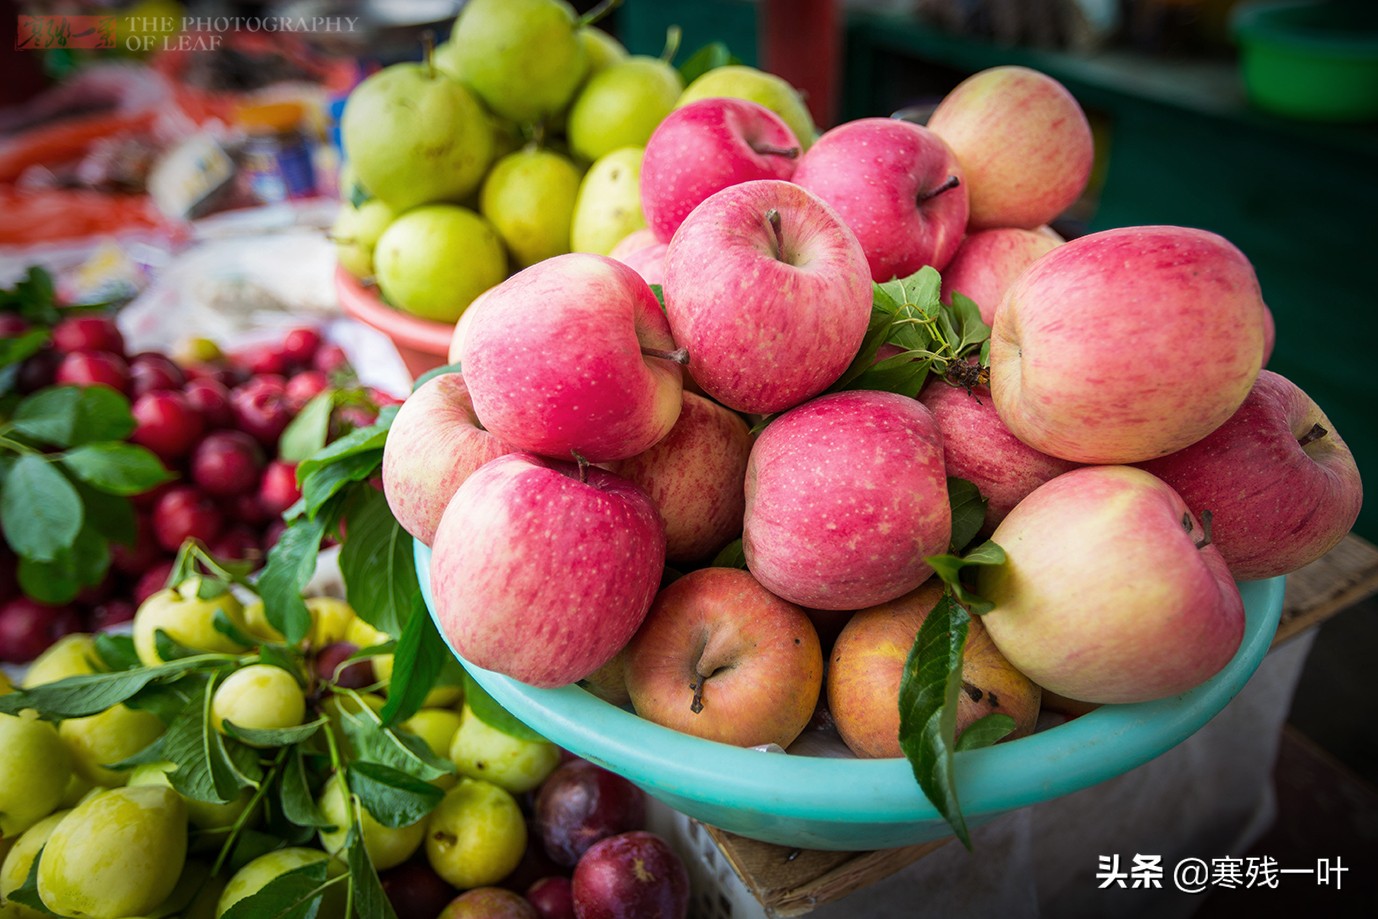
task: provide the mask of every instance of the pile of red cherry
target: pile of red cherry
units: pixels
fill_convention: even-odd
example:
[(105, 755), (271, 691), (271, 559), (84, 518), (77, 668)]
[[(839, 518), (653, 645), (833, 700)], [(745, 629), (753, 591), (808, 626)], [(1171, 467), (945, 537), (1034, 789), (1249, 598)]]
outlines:
[[(110, 569), (103, 583), (64, 607), (44, 606), (22, 595), (15, 581), (16, 556), (0, 541), (0, 660), (24, 663), (61, 635), (73, 631), (90, 631), (130, 619), (142, 599), (164, 586), (178, 549), (188, 537), (200, 540), (214, 556), (231, 561), (260, 562), (285, 526), (281, 514), (300, 497), (293, 464), (278, 457), (281, 434), (311, 398), (331, 387), (352, 393), (333, 408), (328, 439), (373, 421), (379, 407), (399, 399), (359, 385), (342, 349), (310, 327), (292, 328), (275, 341), (224, 354), (208, 341), (178, 361), (156, 350), (129, 354), (116, 322), (107, 315), (74, 315), (53, 325), (50, 344), (19, 366), (15, 385), (23, 395), (51, 385), (106, 385), (128, 396), (136, 427), (128, 439), (154, 452), (177, 478), (134, 498), (138, 535), (133, 547), (113, 544)], [(22, 334), (28, 325), (14, 314), (0, 314), (0, 338)]]

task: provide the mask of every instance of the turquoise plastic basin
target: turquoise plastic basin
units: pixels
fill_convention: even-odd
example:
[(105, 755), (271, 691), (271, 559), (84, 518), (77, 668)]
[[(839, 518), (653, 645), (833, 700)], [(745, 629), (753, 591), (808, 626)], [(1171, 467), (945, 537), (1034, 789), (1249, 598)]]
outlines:
[[(466, 663), (471, 676), (515, 716), (556, 744), (622, 775), (668, 805), (703, 822), (740, 835), (790, 847), (851, 851), (912, 845), (951, 834), (948, 827), (918, 787), (906, 759), (861, 760), (771, 754), (708, 741), (667, 729), (605, 702), (576, 686), (542, 690)], [(1079, 718), (1020, 739), (956, 755), (957, 786), (963, 812), (973, 827), (1011, 810), (1056, 798), (1118, 776), (1166, 752), (1202, 727), (1239, 692), (1267, 654), (1280, 617), (1284, 578), (1240, 584), (1246, 608), (1246, 636), (1226, 669), (1189, 693), (1148, 703), (1104, 706)], [(424, 598), (434, 617), (429, 575), (430, 549), (417, 542), (415, 556)]]

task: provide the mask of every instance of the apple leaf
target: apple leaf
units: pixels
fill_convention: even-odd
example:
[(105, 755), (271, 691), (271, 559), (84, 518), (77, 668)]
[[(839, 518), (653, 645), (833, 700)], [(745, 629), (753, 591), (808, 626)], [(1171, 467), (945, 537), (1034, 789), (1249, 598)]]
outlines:
[(224, 722), (226, 733), (230, 736), (260, 748), (285, 746), (301, 742), (310, 738), (326, 723), (326, 719), (320, 718), (313, 721), (287, 728), (273, 729), (255, 729), (239, 726), (228, 720)]
[(990, 746), (1002, 739), (1016, 728), (1013, 717), (1003, 713), (993, 712), (973, 722), (963, 731), (957, 741), (956, 748), (958, 752)]
[(327, 444), (330, 422), (336, 399), (336, 390), (326, 389), (311, 398), (284, 429), (279, 441), (278, 457), (287, 462), (298, 463), (309, 458), (321, 450)]
[(28, 908), (39, 915), (60, 916), (47, 907), (38, 892), (38, 873), (44, 847), (40, 847), (34, 855), (26, 877), (20, 886), (6, 894), (3, 902), (11, 902)]
[(712, 561), (710, 567), (747, 568), (742, 539), (738, 538), (729, 543), (719, 551)]
[(967, 569), (978, 566), (999, 566), (1006, 563), (1005, 551), (993, 541), (987, 540), (964, 555), (949, 554), (930, 556), (925, 559), (955, 598), (973, 614), (979, 615), (989, 611), (994, 607), (993, 603), (975, 593), (962, 579)]
[(357, 760), (349, 764), (346, 775), (349, 788), (359, 799), (364, 808), (382, 825), (391, 828), (399, 828), (413, 825), (429, 814), (444, 795), (443, 790), (430, 783), (388, 766), (363, 760)]
[(954, 554), (960, 553), (975, 537), (984, 523), (988, 502), (972, 482), (958, 477), (947, 477), (947, 483), (952, 521), (950, 543), (950, 551)]
[(19, 457), (8, 471), (0, 497), (0, 526), (7, 542), (17, 555), (42, 562), (56, 561), (59, 552), (72, 546), (82, 528), (84, 514), (80, 497), (69, 480), (41, 454), (29, 453)]
[(685, 87), (708, 71), (724, 66), (742, 64), (741, 60), (731, 53), (727, 45), (721, 41), (714, 41), (700, 48), (687, 58), (679, 68)]
[(377, 629), (391, 635), (400, 635), (418, 609), (424, 616), (413, 556), (413, 539), (397, 522), (384, 495), (370, 488), (362, 491), (348, 510), (349, 537), (342, 545), (339, 562), (345, 585), (346, 599), (359, 617)]
[(257, 589), (263, 602), (267, 621), (284, 636), (288, 644), (296, 645), (305, 638), (311, 628), (312, 618), (302, 598), (301, 592), (314, 574), (321, 540), (325, 534), (326, 522), (323, 518), (297, 518), (285, 529), (277, 542), (268, 553), (267, 562), (259, 578)]
[(41, 443), (62, 448), (103, 441), (123, 441), (134, 430), (135, 424), (128, 399), (114, 390), (103, 386), (56, 386), (41, 390), (23, 400), (16, 407), (12, 420), (15, 431)]
[(397, 641), (387, 700), (381, 712), (384, 725), (391, 725), (410, 717), (420, 709), (446, 662), (451, 656), (418, 592), (412, 595), (412, 609)]
[(294, 748), (287, 753), (278, 789), (281, 810), (284, 817), (293, 824), (306, 827), (326, 827), (334, 825), (322, 815), (316, 804), (307, 778), (304, 756), (300, 748)]
[(919, 786), (967, 849), (971, 849), (969, 834), (959, 803), (953, 759), (956, 748), (956, 712), (969, 619), (967, 612), (949, 596), (944, 595), (924, 620), (905, 663), (899, 694), (900, 727), (899, 741)]
[(12, 338), (0, 339), (0, 367), (7, 367), (17, 364), (41, 350), (50, 337), (50, 333), (46, 329), (34, 328)]
[(327, 859), (323, 858), (282, 873), (276, 876), (256, 892), (236, 902), (220, 915), (220, 919), (316, 919), (327, 885), (335, 882), (327, 880)]
[(380, 409), (374, 424), (368, 427), (356, 429), (334, 441), (308, 459), (300, 463), (297, 468), (298, 483), (304, 485), (318, 471), (338, 461), (356, 454), (382, 450), (392, 421), (399, 409), (398, 405), (388, 405)]
[(656, 298), (661, 308), (662, 312), (664, 312), (666, 308), (662, 285), (658, 284), (650, 284), (649, 288)]
[(356, 816), (347, 838), (346, 859), (348, 867), (353, 905), (353, 914), (360, 919), (398, 919), (365, 847), (361, 819)]
[(424, 781), (428, 781), (455, 772), (454, 763), (435, 755), (422, 739), (408, 732), (395, 730), (384, 726), (379, 715), (351, 693), (346, 693), (355, 699), (355, 710), (341, 708), (340, 724), (355, 749), (355, 758), (385, 765)]
[(130, 496), (146, 492), (158, 485), (176, 478), (151, 451), (137, 445), (111, 441), (80, 445), (59, 456), (61, 464), (80, 480), (96, 489), (116, 496)]
[(214, 669), (224, 665), (227, 658), (219, 655), (203, 655), (198, 658), (181, 659), (153, 667), (106, 673), (81, 674), (30, 688), (0, 695), (0, 713), (16, 714), (25, 709), (35, 709), (43, 718), (54, 719), (74, 718), (97, 714), (132, 697), (150, 684), (175, 680), (188, 671)]
[(141, 665), (134, 646), (132, 636), (104, 631), (95, 634), (92, 644), (99, 670), (120, 671), (133, 669)]

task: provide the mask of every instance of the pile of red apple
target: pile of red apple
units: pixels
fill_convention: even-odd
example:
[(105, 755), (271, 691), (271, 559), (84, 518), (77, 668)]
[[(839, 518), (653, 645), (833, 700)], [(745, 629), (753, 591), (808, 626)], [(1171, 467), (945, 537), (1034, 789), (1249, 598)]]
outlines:
[[(1196, 228), (1136, 225), (1064, 241), (1046, 226), (1082, 194), (1093, 162), (1092, 138), (1083, 110), (1060, 83), (1027, 68), (1000, 67), (971, 76), (942, 100), (927, 125), (870, 117), (829, 129), (805, 153), (777, 115), (743, 99), (705, 99), (672, 111), (647, 142), (640, 189), (650, 237), (635, 264), (587, 254), (560, 255), (521, 271), (473, 302), (457, 325), (451, 354), (463, 370), (432, 379), (405, 402), (387, 440), (383, 484), (398, 521), (431, 549), (434, 610), (453, 647), (468, 661), (539, 687), (582, 682), (654, 721), (732, 744), (789, 746), (823, 699), (844, 738), (861, 755), (894, 756), (898, 674), (921, 618), (942, 593), (926, 559), (948, 551), (952, 532), (948, 478), (970, 480), (988, 501), (983, 532), (1004, 550), (1006, 563), (982, 568), (974, 589), (994, 604), (971, 643), (990, 642), (999, 677), (969, 675), (969, 694), (1030, 729), (1043, 691), (1087, 704), (1155, 699), (1183, 692), (1220, 671), (1241, 644), (1245, 613), (1236, 581), (1286, 574), (1331, 549), (1353, 526), (1362, 498), (1354, 459), (1320, 409), (1290, 381), (1264, 369), (1274, 329), (1251, 264), (1227, 239)], [(992, 327), (987, 387), (932, 378), (918, 398), (876, 390), (828, 391), (861, 351), (872, 309), (873, 286), (929, 267), (942, 273), (943, 302), (960, 292), (975, 301)], [(714, 567), (715, 554), (740, 536), (747, 569)]]
[[(24, 361), (17, 371), (16, 386), (25, 395), (51, 385), (107, 386), (129, 397), (136, 426), (128, 440), (152, 451), (177, 478), (135, 498), (138, 536), (132, 547), (113, 543), (109, 573), (98, 587), (83, 592), (72, 605), (45, 605), (22, 595), (15, 580), (15, 557), (0, 542), (0, 661), (29, 662), (59, 636), (75, 631), (91, 631), (131, 619), (141, 600), (164, 586), (179, 548), (190, 537), (201, 541), (214, 555), (227, 561), (259, 563), (282, 530), (282, 513), (300, 497), (293, 464), (278, 457), (278, 439), (306, 402), (329, 387), (344, 385), (353, 375), (343, 351), (310, 326), (287, 330), (280, 339), (223, 356), (210, 342), (199, 342), (200, 352), (175, 358), (155, 350), (130, 354), (113, 316), (81, 313), (63, 318), (52, 329), (51, 344)], [(333, 435), (372, 422), (378, 405), (397, 400), (377, 391), (362, 392), (359, 401), (334, 408)], [(5, 336), (23, 334), (27, 324), (15, 315), (0, 315)]]

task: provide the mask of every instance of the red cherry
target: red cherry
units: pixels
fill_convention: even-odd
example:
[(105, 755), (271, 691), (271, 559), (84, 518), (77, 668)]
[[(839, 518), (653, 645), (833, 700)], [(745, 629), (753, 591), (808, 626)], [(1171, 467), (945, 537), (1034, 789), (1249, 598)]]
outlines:
[(270, 516), (279, 517), (302, 496), (296, 480), (296, 464), (274, 459), (265, 469), (259, 487), (260, 504)]
[(125, 341), (113, 318), (93, 315), (81, 315), (64, 318), (53, 328), (52, 339), (54, 347), (63, 354), (81, 351), (104, 351), (123, 357), (125, 353)]
[(186, 375), (170, 358), (155, 352), (143, 352), (129, 359), (130, 394), (137, 398), (145, 393), (160, 390), (180, 390), (186, 382)]
[(0, 662), (25, 663), (34, 659), (59, 638), (82, 628), (81, 618), (75, 609), (66, 605), (49, 605), (21, 595), (0, 606)]
[(286, 395), (298, 412), (308, 401), (329, 387), (329, 378), (323, 373), (316, 370), (308, 370), (298, 373), (289, 379), (285, 388)]
[(231, 406), (237, 427), (253, 436), (266, 448), (274, 452), (282, 432), (294, 416), (293, 409), (282, 382), (271, 377), (258, 377), (233, 390), (231, 394)]
[(247, 346), (233, 354), (231, 360), (254, 375), (285, 375), (289, 368), (289, 361), (278, 348), (265, 344)]
[(187, 381), (182, 391), (189, 404), (201, 414), (207, 428), (213, 429), (230, 427), (235, 423), (230, 401), (230, 389), (214, 378), (204, 377)]
[(55, 383), (81, 386), (104, 385), (123, 393), (128, 391), (129, 381), (128, 367), (123, 358), (116, 354), (104, 351), (73, 351), (64, 355), (56, 370)]
[(177, 485), (170, 489), (159, 499), (152, 516), (155, 536), (159, 545), (167, 552), (176, 552), (187, 538), (196, 538), (206, 545), (214, 542), (221, 534), (224, 524), (223, 518), (213, 502), (199, 489), (189, 485)]
[(136, 519), (136, 536), (133, 546), (128, 546), (112, 541), (110, 545), (112, 567), (118, 572), (128, 575), (137, 575), (145, 571), (158, 561), (163, 555), (155, 537), (151, 518), (147, 512), (139, 514)]
[(324, 344), (317, 351), (312, 361), (313, 368), (329, 375), (340, 371), (347, 370), (349, 365), (347, 356), (343, 348), (335, 344)]
[(14, 313), (0, 313), (0, 338), (12, 338), (20, 336), (29, 330), (31, 326), (26, 320)]
[(65, 356), (51, 348), (44, 348), (23, 361), (19, 367), (16, 380), (16, 387), (21, 394), (26, 395), (52, 385), (56, 382), (57, 371)]
[(150, 596), (167, 587), (167, 582), (175, 566), (174, 560), (168, 559), (153, 566), (140, 576), (134, 586), (132, 593), (135, 604), (140, 605)]
[(227, 528), (218, 539), (209, 546), (210, 553), (218, 559), (229, 561), (257, 561), (262, 555), (259, 536), (255, 529), (244, 523), (238, 523)]
[(308, 327), (300, 327), (289, 330), (284, 336), (279, 350), (290, 366), (303, 367), (310, 365), (323, 343), (323, 337), (318, 330)]
[(207, 493), (218, 496), (231, 496), (252, 491), (258, 483), (265, 461), (262, 449), (258, 441), (245, 432), (236, 430), (213, 431), (195, 447), (190, 460), (189, 468), (192, 481)]
[(201, 416), (180, 391), (158, 390), (139, 396), (130, 408), (136, 422), (136, 428), (129, 438), (132, 442), (147, 448), (170, 465), (187, 454), (200, 438), (204, 430), (204, 422)]

